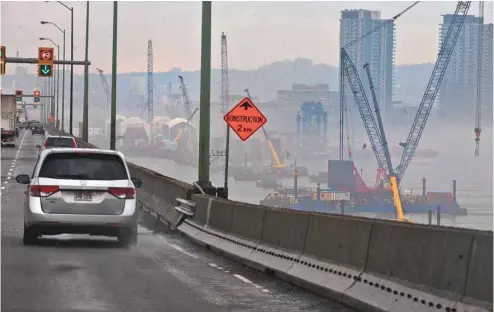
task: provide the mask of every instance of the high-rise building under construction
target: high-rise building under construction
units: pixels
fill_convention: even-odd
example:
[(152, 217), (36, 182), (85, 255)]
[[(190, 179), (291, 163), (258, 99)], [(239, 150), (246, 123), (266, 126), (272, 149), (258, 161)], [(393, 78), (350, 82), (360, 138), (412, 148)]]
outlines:
[[(492, 122), (493, 88), (493, 63), (492, 24), (484, 24), (480, 27), (479, 17), (471, 15), (467, 15), (462, 29), (440, 88), (439, 99), (439, 115), (448, 118), (473, 118), (475, 111), (475, 107), (477, 100), (477, 62), (481, 61), (482, 72), (481, 85), (481, 102), (483, 109), (486, 122)], [(440, 49), (453, 16), (452, 14), (443, 15), (443, 22), (440, 26)], [(479, 45), (479, 28), (482, 32), (480, 38), (482, 38), (481, 44)], [(481, 60), (479, 60), (479, 46), (481, 47)]]
[[(390, 23), (364, 38), (345, 48), (348, 54), (357, 68), (361, 77), (365, 77), (365, 73), (363, 67), (365, 63), (369, 63), (372, 78), (381, 112), (384, 119), (392, 104), (393, 98), (393, 86), (395, 46), (395, 32), (394, 23)], [(381, 12), (359, 9), (357, 10), (344, 10), (341, 12), (340, 27), (340, 48), (346, 46), (351, 42), (372, 30), (387, 20), (381, 19)], [(354, 101), (349, 87), (345, 87), (347, 103), (353, 103)], [(370, 92), (367, 79), (361, 79), (369, 99), (371, 99)]]

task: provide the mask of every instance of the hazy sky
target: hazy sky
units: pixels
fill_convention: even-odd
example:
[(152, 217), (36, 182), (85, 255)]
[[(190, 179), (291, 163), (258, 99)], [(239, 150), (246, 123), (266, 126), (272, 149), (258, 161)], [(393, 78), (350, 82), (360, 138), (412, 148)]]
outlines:
[[(412, 3), (408, 1), (378, 2), (347, 1), (343, 2), (213, 2), (212, 29), (213, 38), (212, 61), (213, 67), (220, 68), (220, 36), (223, 31), (228, 35), (229, 67), (241, 69), (253, 69), (271, 62), (299, 57), (310, 58), (316, 63), (338, 65), (340, 11), (344, 9), (365, 9), (380, 10), (383, 18), (390, 18)], [(175, 66), (188, 70), (200, 69), (201, 2), (169, 2), (119, 1), (118, 14), (118, 72), (146, 71), (147, 39), (153, 39), (155, 72), (166, 71)], [(66, 31), (66, 43), (67, 59), (70, 54), (70, 11), (55, 2), (35, 1), (1, 1), (1, 43), (7, 47), (7, 56), (14, 56), (17, 49), (22, 57), (35, 57), (39, 46), (51, 44), (39, 42), (38, 37), (48, 37), (62, 47), (62, 34), (53, 25), (39, 25), (42, 19), (53, 22)], [(435, 62), (438, 48), (438, 29), (442, 19), (441, 15), (454, 12), (457, 2), (451, 1), (437, 2), (423, 1), (396, 21), (396, 64)], [(111, 72), (112, 26), (113, 3), (108, 1), (90, 2), (89, 58), (92, 63), (90, 71), (101, 68), (106, 72)], [(74, 6), (75, 59), (80, 60), (84, 59), (86, 2), (64, 2), (69, 6)], [(487, 23), (492, 21), (492, 2), (486, 1), (485, 14)], [(478, 14), (478, 2), (472, 2), (469, 14)], [(76, 66), (77, 72), (82, 72), (82, 66)], [(13, 66), (8, 66), (7, 73), (13, 71)], [(34, 73), (34, 65), (29, 69)]]

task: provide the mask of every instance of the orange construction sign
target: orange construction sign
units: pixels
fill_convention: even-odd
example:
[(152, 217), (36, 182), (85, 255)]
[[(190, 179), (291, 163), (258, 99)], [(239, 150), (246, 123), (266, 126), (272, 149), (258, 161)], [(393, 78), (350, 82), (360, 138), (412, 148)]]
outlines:
[(250, 98), (244, 97), (240, 102), (227, 113), (224, 117), (224, 119), (226, 122), (239, 137), (242, 141), (246, 141), (250, 137), (267, 122), (267, 119), (253, 103)]

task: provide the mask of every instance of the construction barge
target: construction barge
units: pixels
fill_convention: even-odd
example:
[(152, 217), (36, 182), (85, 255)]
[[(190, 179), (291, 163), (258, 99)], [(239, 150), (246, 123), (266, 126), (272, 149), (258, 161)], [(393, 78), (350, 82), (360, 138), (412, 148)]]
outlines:
[[(297, 175), (295, 175), (293, 188), (277, 188), (259, 203), (262, 205), (279, 207), (304, 211), (312, 211), (324, 213), (339, 213), (343, 210), (347, 213), (361, 213), (394, 214), (396, 211), (391, 190), (384, 186), (374, 188), (366, 187), (351, 161), (329, 160), (328, 180), (327, 187), (322, 189), (319, 182), (316, 189), (298, 186)], [(436, 212), (439, 208), (440, 212), (456, 216), (467, 215), (467, 209), (460, 206), (456, 199), (456, 184), (453, 180), (453, 192), (426, 192), (425, 179), (423, 179), (422, 195), (414, 195), (410, 193), (402, 194), (401, 199), (405, 214), (427, 214), (431, 211)]]

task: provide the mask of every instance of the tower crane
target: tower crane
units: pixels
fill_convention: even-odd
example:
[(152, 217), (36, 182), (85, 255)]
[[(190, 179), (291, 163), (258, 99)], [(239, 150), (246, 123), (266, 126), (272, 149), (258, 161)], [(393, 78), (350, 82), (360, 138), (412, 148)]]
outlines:
[[(180, 87), (182, 94), (183, 101), (185, 112), (185, 116), (187, 120), (187, 122), (186, 126), (188, 126), (198, 109), (194, 109), (192, 112), (192, 107), (184, 81), (183, 76), (179, 75), (178, 76), (180, 80)], [(185, 128), (185, 125), (183, 128), (179, 129), (179, 130), (175, 139), (175, 143), (179, 141), (182, 135)]]
[[(287, 166), (281, 163), (277, 153), (263, 125), (261, 128), (267, 142), (269, 146), (270, 151), (273, 159), (273, 164), (272, 166), (273, 168), (282, 169), (286, 167)], [(247, 95), (247, 96), (250, 100), (251, 97), (248, 89), (246, 89), (244, 90)]]
[(407, 138), (406, 142), (400, 144), (404, 149), (400, 163), (396, 170), (398, 182), (400, 182), (415, 152), (425, 127), (446, 70), (463, 25), (471, 3), (471, 1), (459, 1), (439, 53), (429, 81), (424, 94), (420, 103), (414, 120)]
[(478, 43), (477, 50), (478, 48), (477, 61), (477, 86), (475, 118), (475, 130), (474, 128), (476, 146), (475, 151), (475, 156), (480, 156), (480, 147), (479, 145), (480, 141), (481, 129), (482, 109), (482, 95), (483, 61), (483, 43), (484, 11), (484, 1), (479, 1), (479, 12)]

